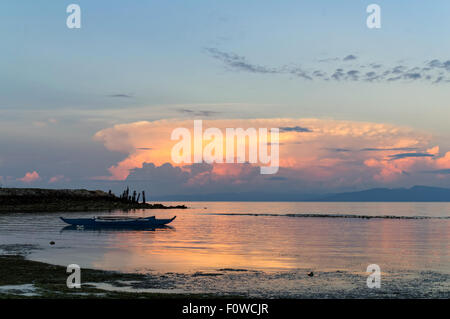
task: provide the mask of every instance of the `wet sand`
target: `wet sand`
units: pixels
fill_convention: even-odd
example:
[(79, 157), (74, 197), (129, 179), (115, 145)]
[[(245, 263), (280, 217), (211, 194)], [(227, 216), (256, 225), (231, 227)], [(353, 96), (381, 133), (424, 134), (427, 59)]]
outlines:
[[(192, 274), (170, 273), (159, 275), (128, 274), (90, 269), (82, 269), (82, 289), (70, 289), (66, 287), (67, 272), (65, 267), (27, 260), (21, 255), (2, 255), (0, 259), (0, 298), (167, 298), (294, 298), (298, 299), (357, 298), (450, 298), (450, 276), (434, 272), (383, 274), (381, 288), (368, 288), (366, 284), (367, 274), (353, 274), (346, 272), (317, 272), (310, 278), (308, 269), (271, 274), (241, 269), (220, 269), (213, 273), (196, 273)], [(284, 293), (289, 289), (289, 294)]]

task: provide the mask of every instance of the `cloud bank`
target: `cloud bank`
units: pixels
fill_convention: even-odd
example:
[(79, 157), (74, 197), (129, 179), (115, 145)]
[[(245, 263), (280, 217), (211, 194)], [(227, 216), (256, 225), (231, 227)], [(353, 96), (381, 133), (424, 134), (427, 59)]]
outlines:
[[(280, 118), (276, 119), (253, 119), (203, 120), (203, 129), (214, 127), (225, 131), (226, 128), (283, 128), (280, 132), (280, 169), (276, 176), (261, 176), (257, 166), (246, 163), (240, 164), (174, 164), (171, 160), (171, 149), (176, 142), (169, 139), (174, 128), (182, 127), (193, 130), (193, 121), (181, 120), (163, 120), (151, 122), (144, 121), (118, 125), (99, 131), (94, 138), (110, 150), (123, 153), (126, 158), (109, 168), (111, 175), (95, 177), (98, 179), (162, 184), (180, 188), (179, 191), (194, 190), (201, 191), (252, 190), (275, 186), (280, 190), (292, 190), (315, 186), (343, 188), (348, 187), (383, 185), (394, 185), (398, 182), (411, 184), (423, 182), (428, 178), (449, 178), (444, 172), (450, 168), (450, 152), (441, 154), (438, 146), (432, 144), (432, 136), (426, 132), (416, 131), (410, 128), (378, 123), (316, 119), (312, 118), (301, 119)], [(436, 174), (425, 173), (432, 171)]]
[[(450, 82), (450, 60), (445, 60), (433, 59), (430, 61), (425, 61), (418, 65), (407, 65), (401, 64), (386, 66), (373, 62), (363, 63), (357, 56), (350, 54), (341, 59), (339, 58), (320, 60), (321, 65), (309, 66), (308, 68), (293, 64), (275, 67), (269, 67), (252, 63), (246, 57), (233, 53), (223, 52), (216, 48), (205, 48), (205, 52), (213, 58), (221, 62), (228, 70), (264, 74), (292, 75), (307, 80), (314, 81), (312, 80), (343, 82), (347, 81), (354, 82), (412, 82), (421, 81), (436, 84)], [(323, 65), (324, 61), (327, 65)]]

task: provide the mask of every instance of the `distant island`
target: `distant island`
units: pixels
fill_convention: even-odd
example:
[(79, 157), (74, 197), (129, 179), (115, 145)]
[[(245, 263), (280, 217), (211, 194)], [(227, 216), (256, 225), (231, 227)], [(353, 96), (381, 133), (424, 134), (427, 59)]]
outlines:
[(120, 197), (110, 192), (109, 193), (100, 190), (70, 189), (62, 189), (58, 190), (54, 189), (24, 188), (0, 188), (0, 212), (34, 212), (53, 211), (64, 212), (114, 210), (118, 209), (122, 210), (139, 209), (186, 209), (186, 205), (168, 206), (160, 204), (150, 204), (145, 202), (145, 192), (142, 192), (142, 202), (139, 194), (135, 191), (131, 194), (130, 190), (127, 188)]
[(314, 200), (320, 201), (333, 202), (450, 202), (450, 189), (425, 186), (414, 186), (410, 188), (398, 188), (394, 189), (382, 188), (376, 188), (362, 191), (333, 194), (318, 197)]
[(234, 193), (220, 193), (160, 196), (157, 200), (174, 201), (268, 201), (306, 202), (450, 202), (450, 189), (446, 188), (423, 186), (414, 186), (410, 188), (397, 188), (393, 189), (385, 188), (377, 188), (360, 191), (328, 194), (286, 193), (272, 192), (256, 192)]

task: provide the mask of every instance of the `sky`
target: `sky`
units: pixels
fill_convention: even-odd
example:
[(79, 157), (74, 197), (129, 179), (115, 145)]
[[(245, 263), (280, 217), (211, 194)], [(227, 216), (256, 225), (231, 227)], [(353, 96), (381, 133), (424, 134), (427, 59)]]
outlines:
[[(444, 0), (430, 1), (267, 1), (207, 0), (189, 1), (19, 1), (5, 0), (0, 3), (0, 160), (0, 183), (5, 187), (90, 188), (118, 191), (128, 185), (144, 190), (156, 197), (177, 194), (223, 193), (230, 192), (320, 193), (358, 190), (376, 187), (409, 187), (415, 185), (450, 187), (450, 131), (448, 125), (450, 114), (450, 39), (450, 2)], [(280, 169), (272, 176), (261, 175), (254, 164), (179, 164), (172, 161), (170, 151), (174, 144), (170, 133), (177, 127), (192, 129), (194, 120), (203, 120), (205, 127), (227, 128), (280, 127)], [(381, 29), (368, 29), (366, 7), (373, 2), (381, 7)], [(81, 29), (68, 29), (66, 8), (73, 2), (81, 7)]]

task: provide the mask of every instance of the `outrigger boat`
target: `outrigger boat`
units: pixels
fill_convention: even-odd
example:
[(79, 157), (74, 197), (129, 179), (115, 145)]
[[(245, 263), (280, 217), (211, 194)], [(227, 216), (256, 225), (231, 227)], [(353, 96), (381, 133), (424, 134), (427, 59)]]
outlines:
[(170, 219), (156, 219), (155, 216), (140, 218), (125, 216), (101, 216), (103, 217), (83, 218), (66, 218), (60, 217), (62, 221), (70, 225), (80, 227), (134, 227), (141, 227), (145, 228), (158, 227), (166, 225), (173, 221), (177, 217), (175, 216)]

